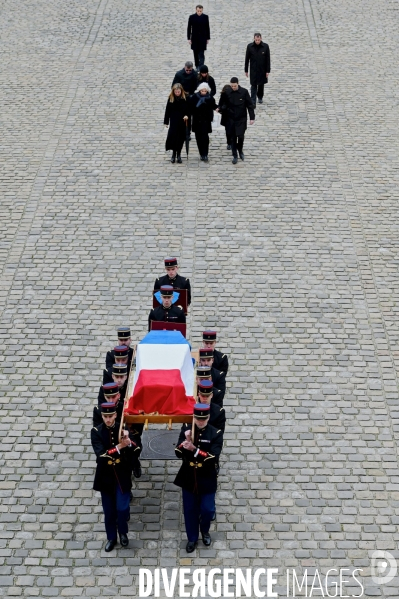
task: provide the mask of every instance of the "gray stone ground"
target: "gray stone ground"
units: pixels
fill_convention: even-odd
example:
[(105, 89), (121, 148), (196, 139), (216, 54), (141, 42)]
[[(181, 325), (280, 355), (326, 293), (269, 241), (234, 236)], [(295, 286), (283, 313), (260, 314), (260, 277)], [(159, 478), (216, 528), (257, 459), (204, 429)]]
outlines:
[[(172, 75), (191, 55), (185, 40), (186, 19), (195, 4), (186, 1), (68, 0), (4, 0), (0, 3), (1, 51), (1, 140), (0, 181), (2, 235), (0, 239), (2, 434), (0, 536), (0, 597), (137, 597), (136, 575), (140, 567), (212, 566), (297, 568), (363, 568), (364, 596), (399, 598), (399, 577), (381, 587), (369, 578), (372, 551), (387, 550), (399, 560), (398, 395), (399, 231), (397, 210), (399, 171), (398, 2), (394, 0), (229, 0), (209, 0), (204, 7), (211, 17), (212, 39), (206, 60), (220, 88), (234, 74), (243, 78), (243, 54), (254, 30), (261, 29), (272, 50), (272, 73), (265, 100), (245, 141), (246, 161), (232, 166), (222, 131), (213, 132), (209, 165), (199, 162), (193, 141), (188, 163), (171, 165), (164, 150), (163, 111)], [(203, 327), (218, 327), (221, 347), (232, 355), (226, 406), (229, 415), (213, 546), (186, 557), (179, 493), (172, 483), (177, 463), (145, 462), (145, 473), (134, 491), (129, 549), (103, 554), (104, 534), (99, 497), (91, 490), (94, 462), (89, 438), (91, 406), (96, 396), (106, 350), (112, 346), (117, 325), (130, 322), (136, 340), (145, 333), (151, 285), (167, 253), (181, 257), (183, 273), (191, 277), (195, 295), (190, 321), (190, 340), (197, 347)]]

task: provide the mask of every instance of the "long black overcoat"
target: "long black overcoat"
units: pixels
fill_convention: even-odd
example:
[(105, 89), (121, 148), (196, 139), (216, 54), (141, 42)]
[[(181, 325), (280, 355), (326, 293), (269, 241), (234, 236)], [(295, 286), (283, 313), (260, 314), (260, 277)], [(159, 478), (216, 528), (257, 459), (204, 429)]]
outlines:
[(239, 86), (236, 91), (230, 90), (226, 90), (227, 108), (227, 118), (226, 131), (229, 136), (243, 136), (247, 128), (247, 110), (251, 120), (255, 120), (255, 114), (254, 109), (248, 90)]
[(250, 64), (250, 81), (251, 85), (261, 85), (267, 83), (268, 79), (265, 73), (270, 73), (271, 69), (270, 58), (270, 51), (268, 43), (261, 42), (258, 46), (254, 41), (247, 46), (245, 61), (245, 72), (248, 72), (248, 67)]
[(205, 101), (198, 106), (197, 105), (202, 97), (199, 92), (190, 97), (191, 112), (193, 116), (193, 121), (192, 128), (195, 133), (200, 132), (207, 133), (211, 133), (212, 131), (213, 112), (217, 107), (216, 103), (213, 97), (208, 94), (205, 97)]
[(166, 105), (164, 120), (164, 124), (169, 126), (168, 134), (166, 140), (165, 149), (168, 150), (180, 151), (186, 137), (186, 132), (190, 125), (190, 119), (189, 117), (187, 127), (183, 118), (185, 116), (190, 116), (190, 109), (189, 102), (181, 98), (175, 98), (172, 103), (169, 99)]
[(187, 31), (187, 39), (192, 41), (191, 47), (195, 51), (205, 51), (207, 46), (207, 41), (210, 40), (210, 31), (209, 20), (208, 16), (204, 14), (200, 15), (195, 13), (189, 16)]
[(190, 95), (194, 93), (197, 87), (198, 82), (197, 80), (198, 74), (196, 70), (192, 70), (190, 73), (186, 73), (185, 68), (183, 68), (175, 73), (174, 79), (173, 79), (171, 87), (173, 87), (174, 84), (179, 83), (181, 84), (185, 92)]

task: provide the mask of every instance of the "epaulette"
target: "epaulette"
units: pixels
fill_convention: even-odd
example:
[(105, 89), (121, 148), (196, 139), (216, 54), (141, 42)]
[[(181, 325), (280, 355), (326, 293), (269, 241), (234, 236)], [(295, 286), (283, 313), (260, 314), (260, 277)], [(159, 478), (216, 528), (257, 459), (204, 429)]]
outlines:
[(182, 310), (183, 309), (182, 306), (178, 305), (177, 308), (180, 308)]
[(220, 428), (218, 431), (217, 429), (217, 433), (218, 433), (222, 432)]
[(222, 406), (220, 409), (221, 412), (223, 410), (224, 412), (224, 408)]
[(92, 431), (93, 429), (96, 430), (98, 433), (98, 429), (96, 427), (92, 427)]
[(219, 371), (219, 374), (223, 375), (224, 373), (224, 371)]
[(223, 359), (223, 357), (227, 357), (226, 353), (225, 355), (224, 353), (222, 356)]

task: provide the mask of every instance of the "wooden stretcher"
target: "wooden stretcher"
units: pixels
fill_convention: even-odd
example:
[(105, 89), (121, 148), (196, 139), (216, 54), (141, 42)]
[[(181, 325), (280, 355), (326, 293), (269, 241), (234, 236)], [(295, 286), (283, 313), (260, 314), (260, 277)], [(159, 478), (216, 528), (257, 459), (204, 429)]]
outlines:
[[(120, 426), (120, 435), (124, 423), (128, 424), (137, 423), (144, 423), (144, 430), (148, 430), (148, 426), (150, 423), (155, 424), (167, 424), (167, 429), (171, 431), (173, 423), (183, 424), (184, 423), (191, 422), (193, 418), (193, 414), (187, 414), (169, 415), (153, 413), (149, 414), (139, 414), (135, 415), (123, 413)], [(136, 344), (133, 348), (133, 356), (130, 370), (128, 380), (125, 399), (125, 407), (127, 407), (128, 402), (133, 392), (133, 384), (135, 372), (137, 347)], [(199, 362), (199, 350), (193, 350), (190, 355), (195, 359), (194, 368), (195, 370)], [(196, 377), (194, 376), (193, 398), (197, 397), (197, 386)]]

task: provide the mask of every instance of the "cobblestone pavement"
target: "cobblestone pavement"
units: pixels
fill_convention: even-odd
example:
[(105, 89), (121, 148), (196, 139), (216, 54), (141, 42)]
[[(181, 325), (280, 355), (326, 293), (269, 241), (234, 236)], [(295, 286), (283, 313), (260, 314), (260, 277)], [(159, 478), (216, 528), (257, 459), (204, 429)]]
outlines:
[[(171, 165), (164, 150), (163, 112), (172, 75), (191, 55), (185, 40), (186, 19), (195, 4), (180, 1), (74, 0), (1, 0), (0, 9), (2, 46), (0, 191), (2, 206), (2, 237), (0, 241), (2, 369), (1, 430), (0, 597), (138, 597), (137, 569), (181, 566), (278, 567), (280, 596), (284, 596), (284, 569), (363, 568), (364, 596), (399, 598), (399, 577), (380, 587), (370, 576), (370, 559), (374, 550), (386, 550), (399, 559), (398, 397), (399, 277), (398, 272), (399, 92), (397, 71), (399, 6), (396, 0), (245, 0), (209, 0), (204, 7), (211, 19), (212, 39), (206, 60), (220, 90), (233, 74), (243, 78), (244, 49), (256, 28), (262, 31), (272, 50), (272, 74), (254, 126), (246, 133), (245, 162), (233, 167), (221, 130), (213, 133), (209, 164), (200, 163), (193, 140), (188, 163)], [(218, 327), (221, 347), (232, 357), (226, 406), (229, 418), (212, 546), (187, 557), (179, 493), (173, 482), (177, 462), (144, 461), (145, 473), (134, 489), (129, 549), (103, 554), (105, 536), (98, 494), (91, 491), (94, 463), (89, 437), (91, 408), (97, 393), (106, 350), (112, 346), (117, 325), (130, 322), (136, 340), (145, 334), (151, 285), (167, 253), (181, 257), (182, 273), (191, 277), (195, 296), (190, 318), (190, 339), (196, 348), (204, 327)], [(347, 595), (359, 594), (359, 587), (348, 587)]]

